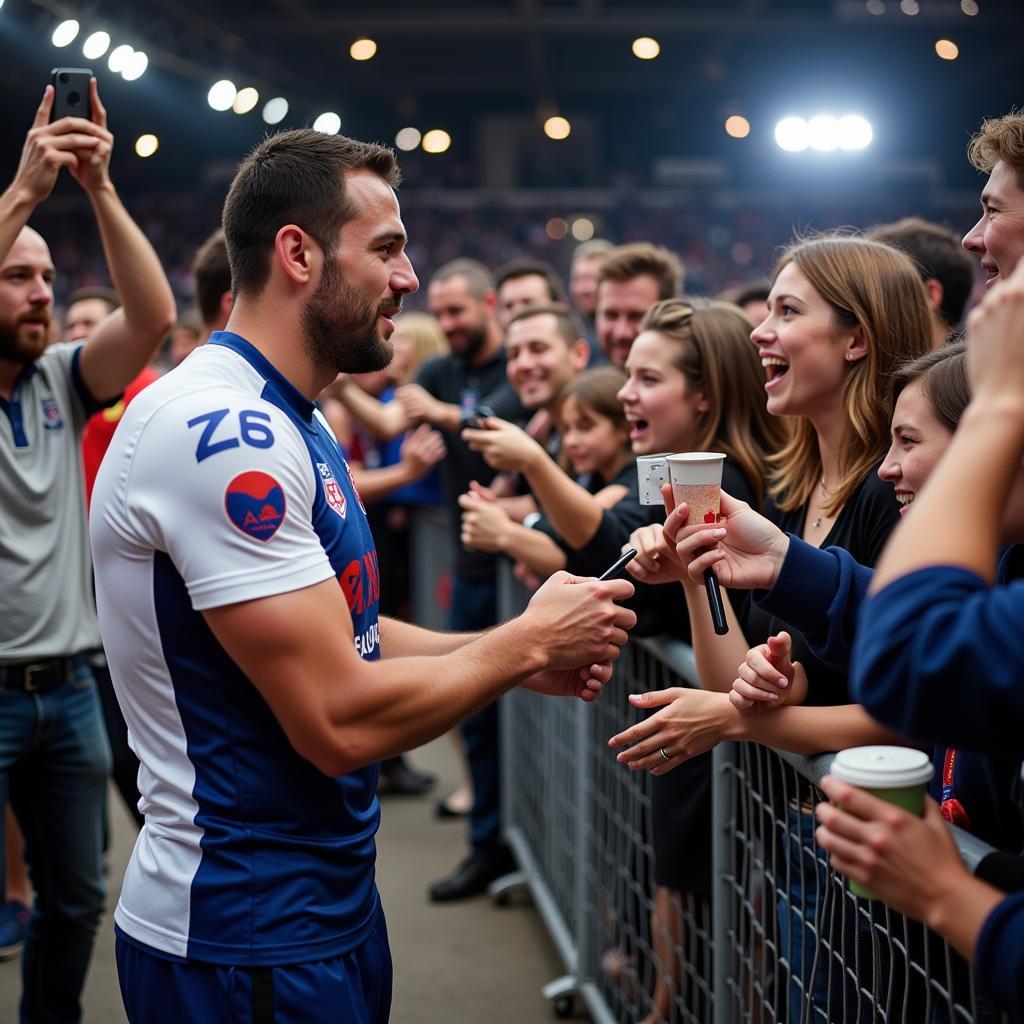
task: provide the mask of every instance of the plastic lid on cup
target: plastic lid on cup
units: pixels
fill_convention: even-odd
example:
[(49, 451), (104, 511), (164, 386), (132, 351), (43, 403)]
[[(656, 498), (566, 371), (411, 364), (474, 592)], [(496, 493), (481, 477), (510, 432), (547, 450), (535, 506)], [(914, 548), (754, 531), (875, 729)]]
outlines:
[(934, 773), (934, 767), (927, 753), (909, 747), (879, 745), (848, 748), (838, 752), (832, 762), (831, 773), (847, 783), (869, 789), (895, 789), (928, 784)]

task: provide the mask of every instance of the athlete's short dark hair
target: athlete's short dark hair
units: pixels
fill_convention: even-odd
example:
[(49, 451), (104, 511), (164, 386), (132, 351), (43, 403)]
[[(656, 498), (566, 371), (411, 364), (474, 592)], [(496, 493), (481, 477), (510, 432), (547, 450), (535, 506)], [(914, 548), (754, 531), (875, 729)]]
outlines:
[(340, 228), (357, 213), (346, 197), (344, 172), (370, 170), (394, 188), (401, 182), (394, 151), (382, 145), (357, 141), (341, 135), (332, 136), (309, 129), (296, 129), (272, 134), (257, 146), (241, 164), (230, 187), (223, 210), (223, 224), (234, 292), (260, 293), (270, 274), (270, 255), (278, 231), (286, 224), (296, 224), (315, 239), (328, 258), (332, 257)]

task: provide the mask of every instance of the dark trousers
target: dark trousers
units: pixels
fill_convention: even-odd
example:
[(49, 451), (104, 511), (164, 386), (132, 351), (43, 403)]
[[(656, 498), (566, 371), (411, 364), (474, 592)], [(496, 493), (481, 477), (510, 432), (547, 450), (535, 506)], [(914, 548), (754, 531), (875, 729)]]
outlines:
[[(501, 810), (498, 702), (495, 702), (465, 721), (460, 728), (465, 747), (474, 793), (474, 801), (469, 820), (471, 844), (474, 852), (485, 856), (494, 852), (501, 840)], [(495, 582), (475, 583), (456, 576), (453, 583), (450, 616), (451, 628), (455, 631), (476, 631), (492, 627), (497, 622), (497, 598)]]

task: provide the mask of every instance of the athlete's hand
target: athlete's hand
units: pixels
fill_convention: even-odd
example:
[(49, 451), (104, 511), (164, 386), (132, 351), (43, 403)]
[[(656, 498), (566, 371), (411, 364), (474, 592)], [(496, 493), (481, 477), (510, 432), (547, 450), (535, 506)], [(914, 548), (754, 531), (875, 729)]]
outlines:
[(541, 672), (529, 677), (522, 683), (523, 687), (545, 695), (561, 697), (577, 697), (586, 702), (592, 702), (599, 697), (605, 684), (611, 677), (614, 666), (609, 662), (572, 669), (558, 669)]
[(629, 599), (634, 591), (633, 584), (623, 579), (603, 581), (573, 576), (560, 570), (546, 580), (532, 597), (521, 618), (529, 624), (535, 641), (547, 654), (549, 668), (576, 668), (614, 661), (628, 638), (628, 631), (636, 625), (636, 613), (616, 603)]

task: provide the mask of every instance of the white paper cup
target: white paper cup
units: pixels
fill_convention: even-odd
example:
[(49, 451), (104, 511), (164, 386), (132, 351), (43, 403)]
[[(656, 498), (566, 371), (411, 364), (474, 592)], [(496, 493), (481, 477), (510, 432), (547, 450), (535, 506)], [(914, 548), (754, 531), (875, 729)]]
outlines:
[(702, 521), (709, 524), (717, 522), (720, 518), (720, 496), (723, 467), (726, 456), (722, 453), (704, 452), (670, 454), (667, 458), (669, 476), (676, 506), (685, 501), (689, 507), (688, 524), (694, 524)]
[[(849, 748), (836, 753), (832, 763), (831, 774), (848, 783), (864, 789), (873, 795), (901, 807), (918, 816), (922, 816), (927, 785), (934, 775), (934, 767), (927, 753), (907, 747), (874, 745)], [(857, 895), (870, 899), (877, 898), (870, 890), (851, 880), (848, 887)]]
[(639, 503), (646, 506), (663, 506), (663, 497), (661, 491), (661, 486), (669, 481), (667, 460), (669, 453), (658, 454), (637, 457), (636, 464), (638, 479)]

